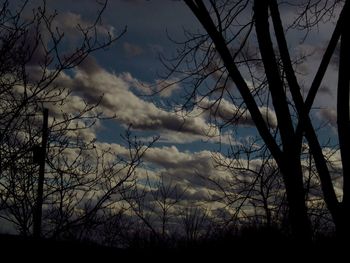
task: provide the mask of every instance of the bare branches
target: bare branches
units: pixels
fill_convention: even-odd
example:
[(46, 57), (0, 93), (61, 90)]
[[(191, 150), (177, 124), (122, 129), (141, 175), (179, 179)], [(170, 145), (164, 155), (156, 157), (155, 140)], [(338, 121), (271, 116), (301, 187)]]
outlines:
[[(316, 165), (318, 169), (326, 202), (328, 207), (333, 214), (336, 214), (338, 204), (326, 161), (323, 156), (322, 149), (317, 139), (317, 136), (309, 117), (309, 110), (304, 103), (300, 90), (301, 90), (294, 72), (287, 45), (279, 13), (278, 6), (276, 1), (271, 0), (270, 3), (271, 14), (274, 26), (276, 38), (279, 48), (284, 69), (286, 73), (286, 78), (298, 113), (299, 121), (296, 130), (296, 138), (295, 145), (302, 145), (302, 130), (305, 130), (305, 135), (309, 143), (312, 152), (315, 157)], [(310, 88), (311, 94), (313, 92)], [(299, 152), (301, 149), (297, 149)]]
[[(95, 139), (91, 132), (99, 121), (106, 117), (97, 110), (101, 99), (96, 96), (95, 104), (90, 104), (84, 101), (72, 109), (68, 108), (75, 96), (62, 82), (69, 72), (81, 63), (93, 52), (108, 47), (125, 33), (125, 29), (117, 36), (112, 32), (102, 31), (101, 17), (108, 1), (101, 3), (95, 20), (89, 25), (76, 25), (76, 35), (77, 45), (69, 50), (70, 36), (56, 26), (57, 13), (48, 13), (45, 2), (41, 6), (34, 8), (31, 17), (24, 14), (29, 6), (29, 1), (24, 1), (17, 10), (11, 10), (9, 1), (4, 1), (0, 13), (0, 93), (1, 97), (0, 116), (0, 165), (1, 217), (10, 222), (24, 235), (30, 235), (32, 231), (34, 205), (36, 198), (38, 167), (33, 161), (33, 151), (41, 142), (41, 112), (43, 107), (51, 108), (48, 120), (48, 143), (45, 159), (47, 165), (43, 185), (43, 234), (56, 237), (67, 234), (83, 224), (88, 228), (91, 220), (91, 228), (97, 225), (93, 222), (102, 210), (115, 205), (119, 200), (120, 192), (128, 190), (126, 185), (132, 184), (137, 167), (141, 165), (144, 153), (155, 141), (148, 145), (141, 144), (132, 139), (129, 130), (124, 138), (130, 150), (128, 156), (118, 158), (112, 150), (96, 145)], [(41, 171), (45, 166), (41, 165)]]
[[(309, 231), (305, 201), (303, 168), (303, 135), (307, 139), (320, 181), (325, 201), (334, 221), (338, 222), (341, 206), (336, 195), (334, 181), (328, 166), (328, 161), (309, 116), (311, 108), (339, 39), (348, 8), (348, 1), (300, 1), (296, 3), (289, 1), (254, 1), (254, 8), (249, 1), (190, 1), (184, 1), (204, 28), (204, 32), (193, 34), (186, 32), (187, 39), (183, 42), (177, 57), (167, 64), (170, 74), (176, 74), (178, 79), (182, 79), (186, 89), (184, 108), (188, 104), (207, 113), (207, 120), (221, 128), (237, 130), (237, 125), (243, 122), (248, 111), (251, 119), (276, 162), (285, 184), (289, 206), (290, 219), (295, 231), (302, 236)], [(300, 83), (294, 67), (301, 60), (295, 60), (290, 52), (280, 12), (285, 6), (294, 7), (297, 15), (287, 25), (288, 30), (297, 29), (305, 33), (304, 39), (301, 35), (301, 41), (305, 40), (311, 30), (316, 30), (319, 23), (330, 23), (337, 19), (337, 24), (313, 81), (305, 102), (302, 96)], [(266, 109), (273, 109), (276, 118), (274, 122), (270, 121)], [(217, 182), (213, 182), (227, 198), (228, 188), (222, 188)], [(347, 104), (343, 103), (342, 110), (348, 115)], [(252, 187), (244, 187), (248, 192), (244, 193), (250, 196)], [(270, 32), (269, 20), (272, 20), (274, 31)], [(242, 195), (243, 204), (248, 200)], [(241, 200), (236, 195), (232, 200)], [(349, 98), (344, 92), (344, 100)]]

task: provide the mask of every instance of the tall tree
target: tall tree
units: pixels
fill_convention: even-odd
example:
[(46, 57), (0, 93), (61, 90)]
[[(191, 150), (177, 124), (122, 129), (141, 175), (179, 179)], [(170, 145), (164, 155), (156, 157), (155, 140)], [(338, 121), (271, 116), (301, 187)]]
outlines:
[[(259, 1), (240, 0), (236, 1), (217, 1), (185, 0), (186, 4), (203, 27), (205, 33), (197, 32), (193, 34), (186, 31), (187, 39), (179, 51), (176, 63), (167, 64), (170, 74), (182, 74), (184, 81), (191, 80), (192, 89), (185, 104), (192, 103), (200, 106), (222, 121), (222, 127), (239, 122), (243, 115), (247, 111), (279, 168), (284, 181), (289, 208), (289, 220), (293, 236), (300, 240), (311, 240), (312, 228), (309, 219), (305, 197), (304, 178), (302, 168), (302, 145), (306, 139), (315, 164), (320, 182), (324, 200), (332, 217), (338, 233), (349, 233), (349, 228), (345, 222), (349, 220), (348, 183), (348, 165), (350, 146), (347, 136), (349, 129), (349, 67), (348, 34), (345, 27), (349, 14), (349, 1), (298, 1), (297, 5), (289, 4), (302, 10), (290, 25), (306, 31), (306, 35), (322, 20), (340, 11), (336, 25), (305, 99), (302, 94), (303, 90), (298, 79), (295, 65), (298, 61), (293, 60), (287, 43), (286, 32), (280, 13), (281, 5), (277, 0)], [(310, 118), (310, 111), (340, 37), (341, 37), (337, 106), (339, 143), (343, 167), (343, 200), (339, 201), (334, 188), (333, 178), (316, 131)], [(236, 108), (228, 114), (220, 114), (220, 106), (229, 100)], [(267, 109), (273, 108), (276, 118), (276, 125), (272, 125)], [(203, 88), (205, 81), (211, 76), (215, 81)], [(257, 44), (256, 50), (250, 46), (254, 40)], [(232, 90), (232, 82), (237, 89), (239, 94)]]
[[(142, 162), (142, 156), (155, 140), (146, 145), (132, 138), (129, 129), (124, 137), (126, 155), (120, 156), (111, 149), (97, 145), (94, 137), (90, 136), (93, 127), (104, 117), (98, 110), (99, 97), (95, 103), (88, 103), (78, 97), (62, 81), (93, 52), (107, 47), (124, 34), (125, 30), (116, 36), (107, 31), (102, 33), (101, 16), (108, 2), (96, 2), (99, 8), (95, 20), (86, 26), (76, 25), (76, 46), (72, 46), (66, 36), (55, 25), (58, 14), (47, 11), (45, 0), (40, 6), (30, 10), (31, 16), (27, 14), (31, 2), (21, 1), (16, 9), (10, 1), (5, 0), (0, 8), (0, 105), (0, 219), (8, 223), (22, 235), (29, 235), (59, 237), (72, 235), (80, 228), (81, 235), (100, 223), (97, 218), (102, 216), (102, 210), (115, 206), (121, 199), (121, 194), (135, 181), (135, 170)], [(119, 211), (115, 208), (112, 217)], [(42, 115), (44, 111), (44, 125)]]

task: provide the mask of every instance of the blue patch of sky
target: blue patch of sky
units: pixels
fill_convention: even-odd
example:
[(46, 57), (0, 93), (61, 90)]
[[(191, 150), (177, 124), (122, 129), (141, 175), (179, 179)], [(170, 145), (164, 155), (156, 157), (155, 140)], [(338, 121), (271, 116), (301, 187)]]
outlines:
[(121, 135), (125, 135), (126, 127), (114, 119), (109, 119), (107, 120), (102, 120), (102, 127), (100, 127), (96, 135), (96, 139), (101, 142), (112, 143), (117, 143), (121, 141)]
[[(109, 5), (105, 11), (102, 22), (115, 26), (116, 34), (125, 27), (123, 26), (128, 26), (128, 31), (117, 43), (110, 47), (105, 51), (98, 51), (94, 55), (100, 65), (109, 71), (118, 73), (125, 72), (129, 72), (135, 77), (143, 81), (152, 82), (158, 77), (157, 72), (162, 71), (163, 67), (157, 58), (157, 54), (152, 50), (151, 46), (159, 45), (166, 54), (174, 53), (174, 44), (167, 38), (166, 29), (174, 39), (183, 39), (183, 27), (196, 30), (200, 27), (186, 6), (180, 1), (165, 1), (161, 0), (151, 1), (123, 1), (109, 1)], [(59, 13), (70, 12), (81, 14), (83, 19), (90, 20), (96, 17), (97, 11), (95, 1), (78, 0), (74, 1), (63, 0), (61, 1), (47, 0), (47, 4), (51, 10), (57, 9)], [(97, 134), (97, 139), (106, 142), (118, 142), (126, 127), (113, 120), (103, 121), (103, 127)], [(220, 148), (216, 143), (204, 143), (202, 140), (190, 143), (182, 144), (176, 144), (177, 148), (182, 151), (189, 150), (193, 151), (208, 150), (215, 150)], [(131, 57), (126, 54), (123, 45), (125, 42), (136, 45), (143, 49), (143, 53)], [(241, 128), (236, 136), (245, 136), (249, 134), (257, 135), (256, 128)], [(328, 129), (323, 129), (319, 135), (325, 143), (335, 133), (330, 133)], [(289, 44), (293, 46), (297, 44), (298, 34), (292, 31), (289, 35)], [(143, 131), (138, 134), (144, 137), (155, 135), (155, 131)], [(156, 145), (163, 146), (169, 146), (168, 143), (160, 142)], [(316, 36), (312, 36), (310, 44), (316, 39)], [(39, 5), (42, 1), (34, 1), (33, 3)], [(154, 100), (159, 101), (156, 97)]]

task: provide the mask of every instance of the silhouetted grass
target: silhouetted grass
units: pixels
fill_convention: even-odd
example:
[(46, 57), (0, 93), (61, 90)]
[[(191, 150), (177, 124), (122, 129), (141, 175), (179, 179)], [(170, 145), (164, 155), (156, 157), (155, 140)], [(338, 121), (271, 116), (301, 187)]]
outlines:
[(96, 243), (84, 241), (37, 239), (26, 237), (10, 235), (0, 235), (0, 244), (2, 255), (15, 260), (20, 259), (46, 261), (54, 260), (67, 261), (74, 259), (85, 260), (96, 258), (100, 260), (115, 259), (107, 262), (119, 262), (123, 259), (132, 260), (141, 259), (166, 261), (166, 259), (177, 260), (192, 258), (200, 259), (217, 258), (224, 258), (229, 257), (229, 260), (224, 262), (235, 262), (231, 259), (248, 259), (248, 261), (257, 259), (271, 262), (286, 259), (291, 260), (312, 259), (312, 260), (329, 258), (333, 260), (341, 255), (345, 244), (331, 236), (320, 236), (311, 243), (295, 241), (275, 229), (267, 229), (245, 228), (238, 234), (231, 234), (227, 233), (196, 241), (176, 240), (171, 244), (151, 243), (139, 242), (140, 246), (135, 246), (123, 249), (112, 247), (103, 246)]

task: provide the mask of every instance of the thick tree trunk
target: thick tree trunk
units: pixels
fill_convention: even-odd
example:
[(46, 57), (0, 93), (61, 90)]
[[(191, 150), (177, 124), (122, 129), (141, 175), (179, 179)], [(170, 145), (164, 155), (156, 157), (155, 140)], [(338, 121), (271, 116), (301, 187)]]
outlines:
[(224, 37), (221, 32), (218, 31), (205, 5), (202, 1), (185, 0), (185, 2), (200, 22), (212, 40), (218, 53), (222, 59), (230, 77), (237, 87), (250, 113), (260, 135), (266, 144), (277, 163), (280, 163), (281, 156), (282, 152), (279, 147), (274, 138), (271, 134), (255, 100), (244, 78), (238, 69), (227, 45)]
[(350, 208), (345, 205), (343, 204), (345, 203), (341, 203), (338, 207), (336, 217), (334, 217), (334, 221), (336, 233), (337, 240), (339, 241), (339, 244), (348, 244), (350, 239)]
[[(347, 7), (345, 17), (345, 21), (342, 25), (341, 30), (341, 39), (339, 61), (338, 89), (337, 100), (337, 113), (338, 135), (342, 163), (343, 175), (343, 198), (338, 219), (336, 223), (337, 231), (338, 236), (343, 239), (347, 239), (350, 235), (350, 161), (350, 101), (350, 56), (350, 38), (349, 29), (347, 28), (350, 21), (350, 11)], [(347, 0), (344, 8), (349, 5), (349, 0)]]
[[(275, 140), (271, 135), (265, 123), (254, 99), (244, 79), (237, 68), (222, 33), (218, 31), (206, 7), (202, 1), (198, 1), (184, 0), (204, 27), (215, 44), (216, 49), (220, 55), (230, 76), (236, 85), (251, 114), (259, 132), (272, 154), (283, 174), (287, 192), (290, 211), (290, 224), (294, 237), (300, 241), (307, 241), (311, 239), (311, 227), (308, 219), (304, 196), (303, 181), (300, 160), (300, 154), (296, 149), (294, 130), (291, 119), (282, 82), (279, 76), (279, 72), (274, 55), (264, 53), (265, 59), (263, 59), (276, 112), (283, 145), (283, 150), (282, 152)], [(273, 51), (273, 46), (269, 37), (267, 11), (268, 6), (266, 1), (255, 1), (256, 4), (260, 5), (258, 14), (261, 20), (258, 24), (262, 33), (261, 37), (262, 41), (258, 41), (260, 46), (262, 43), (261, 51)]]
[(280, 71), (277, 62), (274, 51), (269, 28), (268, 11), (268, 1), (255, 0), (254, 5), (254, 12), (256, 32), (261, 55), (273, 103), (278, 121), (278, 125), (282, 142), (283, 150), (283, 156), (282, 160), (279, 164), (284, 179), (289, 207), (289, 218), (292, 231), (294, 238), (300, 241), (310, 241), (312, 236), (311, 225), (308, 218), (303, 183), (303, 176), (301, 166), (300, 153), (300, 149), (294, 129), (284, 88), (284, 84), (280, 75)]
[(332, 54), (333, 53), (341, 33), (341, 29), (344, 24), (344, 18), (347, 10), (344, 6), (331, 39), (330, 43), (324, 56), (318, 72), (312, 85), (306, 103), (304, 103), (300, 90), (301, 90), (294, 72), (282, 23), (280, 16), (278, 4), (276, 0), (270, 0), (270, 9), (276, 37), (287, 80), (299, 116), (299, 120), (296, 131), (296, 142), (299, 146), (301, 148), (303, 133), (305, 129), (305, 136), (308, 141), (311, 152), (313, 156), (320, 180), (325, 202), (334, 220), (339, 217), (339, 204), (333, 186), (331, 177), (326, 160), (323, 155), (322, 148), (319, 142), (311, 121), (309, 117), (309, 113), (311, 106), (310, 104), (316, 94)]
[(285, 162), (280, 168), (283, 175), (286, 189), (288, 205), (289, 205), (289, 222), (291, 227), (293, 239), (297, 240), (299, 242), (309, 242), (312, 238), (312, 234), (311, 223), (310, 223), (305, 202), (305, 194), (303, 184), (302, 175), (302, 171), (301, 167), (300, 162), (296, 157), (289, 156), (285, 156)]

